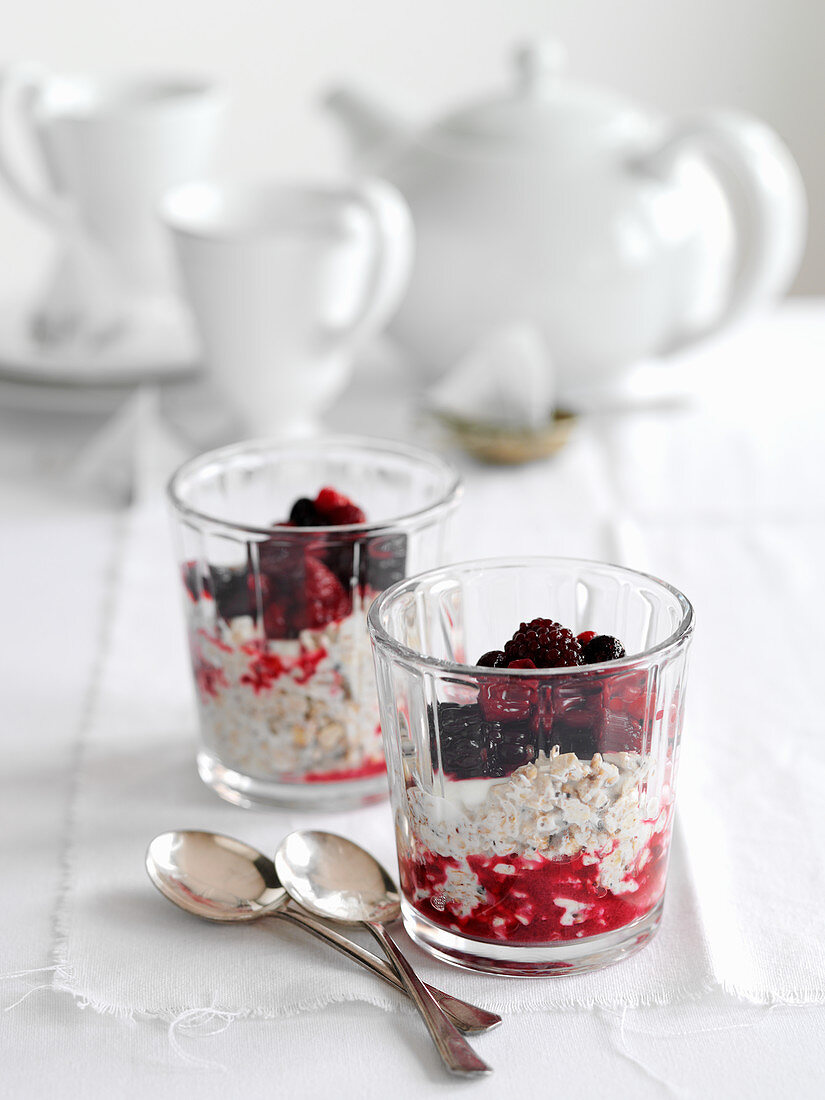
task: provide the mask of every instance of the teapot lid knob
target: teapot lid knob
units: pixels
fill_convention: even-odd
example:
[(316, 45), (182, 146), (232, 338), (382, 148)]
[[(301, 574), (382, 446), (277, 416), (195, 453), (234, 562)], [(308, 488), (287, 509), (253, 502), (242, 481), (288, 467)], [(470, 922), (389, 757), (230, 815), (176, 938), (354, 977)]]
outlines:
[(566, 64), (567, 53), (563, 44), (557, 39), (548, 38), (525, 43), (516, 48), (514, 57), (520, 89), (527, 94), (537, 93), (557, 86), (559, 82)]

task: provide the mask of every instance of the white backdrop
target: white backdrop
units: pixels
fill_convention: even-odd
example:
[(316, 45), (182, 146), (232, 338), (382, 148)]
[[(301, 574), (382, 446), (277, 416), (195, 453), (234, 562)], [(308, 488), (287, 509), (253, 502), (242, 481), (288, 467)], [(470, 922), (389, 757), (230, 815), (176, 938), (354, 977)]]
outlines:
[[(234, 107), (222, 155), (225, 168), (243, 175), (307, 176), (332, 174), (343, 164), (338, 136), (317, 106), (318, 92), (340, 76), (361, 83), (414, 117), (425, 119), (445, 106), (500, 86), (507, 77), (506, 56), (513, 43), (529, 35), (557, 35), (568, 48), (570, 77), (608, 85), (673, 113), (722, 104), (751, 110), (780, 131), (803, 169), (811, 205), (810, 244), (795, 291), (825, 294), (825, 68), (820, 57), (825, 34), (825, 3), (818, 0), (529, 0), (92, 0), (5, 0), (0, 28), (0, 62), (29, 58), (57, 69), (101, 71), (146, 67), (195, 69), (211, 73), (230, 86)], [(41, 271), (45, 244), (41, 231), (0, 191), (0, 290), (28, 285)]]

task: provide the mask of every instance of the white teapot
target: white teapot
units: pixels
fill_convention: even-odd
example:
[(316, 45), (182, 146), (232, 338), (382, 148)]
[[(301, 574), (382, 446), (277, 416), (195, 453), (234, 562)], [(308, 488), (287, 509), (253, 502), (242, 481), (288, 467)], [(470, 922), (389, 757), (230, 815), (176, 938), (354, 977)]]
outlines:
[(562, 51), (555, 42), (542, 42), (518, 50), (516, 84), (510, 91), (462, 109), (424, 130), (405, 125), (355, 92), (338, 88), (324, 101), (349, 132), (357, 165), (391, 180), (409, 202), (416, 230), (416, 257), (409, 291), (389, 330), (411, 352), (425, 379), (436, 378), (489, 334), (512, 323), (526, 323), (540, 330), (557, 371), (560, 397), (581, 404), (621, 384), (639, 361), (663, 356), (728, 324), (733, 318), (784, 293), (796, 273), (805, 241), (806, 205), (801, 176), (788, 150), (773, 131), (753, 117), (731, 112), (710, 112), (673, 124), (607, 91), (572, 84), (561, 77)]

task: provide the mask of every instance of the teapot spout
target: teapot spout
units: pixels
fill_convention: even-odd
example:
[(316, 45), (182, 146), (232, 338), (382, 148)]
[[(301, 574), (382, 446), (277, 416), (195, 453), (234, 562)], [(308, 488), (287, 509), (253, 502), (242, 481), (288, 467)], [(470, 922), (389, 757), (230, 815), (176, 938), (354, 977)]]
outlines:
[(355, 161), (372, 164), (405, 138), (411, 128), (396, 115), (360, 92), (342, 87), (335, 87), (326, 92), (321, 100), (322, 104), (343, 126), (349, 139), (351, 154)]

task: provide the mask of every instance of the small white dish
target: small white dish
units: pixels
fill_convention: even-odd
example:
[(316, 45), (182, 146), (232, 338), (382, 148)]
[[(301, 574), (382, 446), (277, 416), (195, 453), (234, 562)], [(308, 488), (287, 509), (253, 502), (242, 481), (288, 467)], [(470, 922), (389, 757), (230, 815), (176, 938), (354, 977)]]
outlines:
[(133, 313), (123, 330), (96, 348), (70, 341), (51, 347), (42, 346), (32, 337), (30, 329), (31, 305), (18, 300), (0, 301), (0, 380), (20, 384), (65, 388), (130, 387), (149, 382), (163, 382), (193, 377), (197, 372), (199, 357), (197, 342), (187, 317), (174, 303), (167, 304), (155, 303)]

